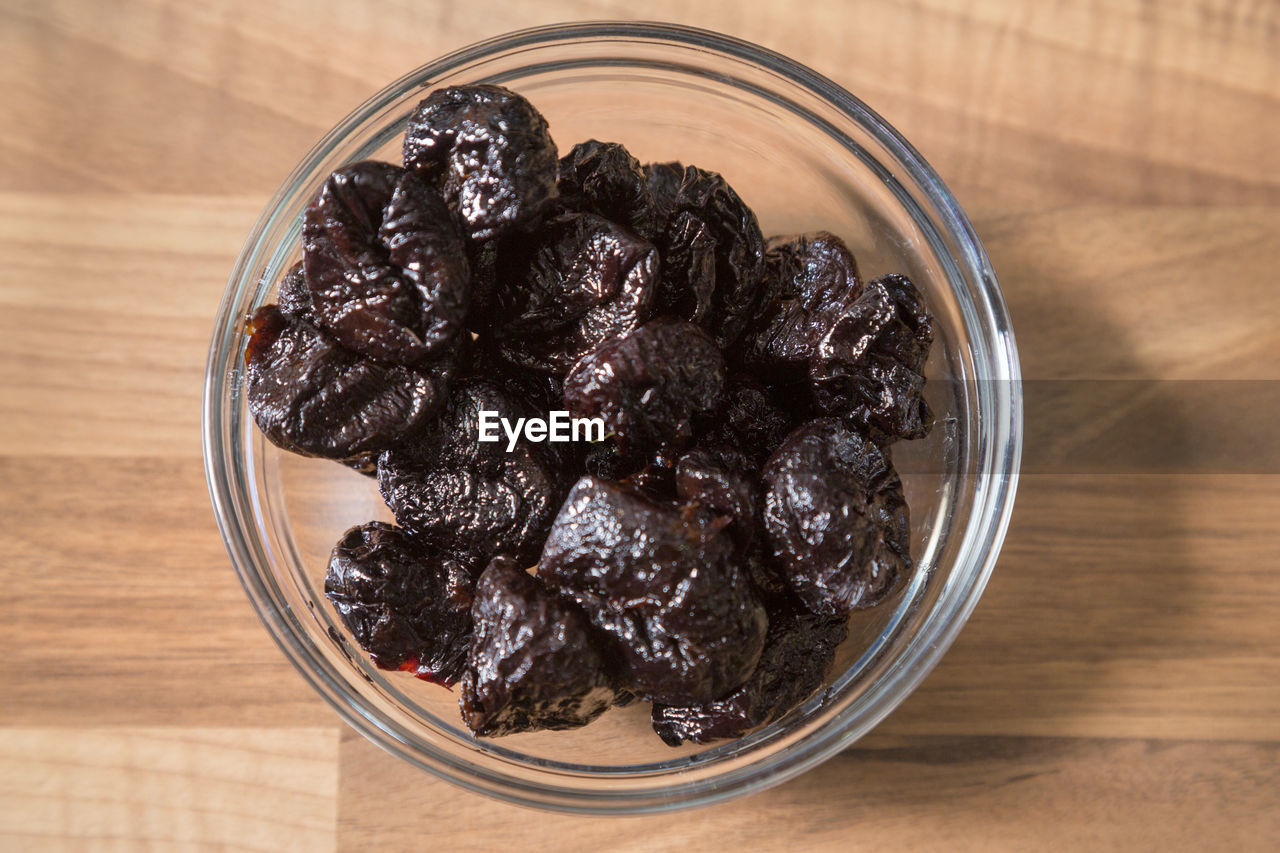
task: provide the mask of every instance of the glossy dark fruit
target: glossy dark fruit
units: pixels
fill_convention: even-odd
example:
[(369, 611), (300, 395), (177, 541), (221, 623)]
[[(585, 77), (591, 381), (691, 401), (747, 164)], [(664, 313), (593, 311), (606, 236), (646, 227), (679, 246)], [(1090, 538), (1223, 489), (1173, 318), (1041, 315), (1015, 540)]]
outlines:
[(618, 482), (618, 486), (634, 494), (661, 505), (674, 504), (677, 498), (674, 469), (668, 465), (650, 462)]
[[(720, 174), (688, 166), (671, 204), (671, 210), (664, 231), (655, 239), (663, 258), (662, 287), (654, 308), (697, 323), (709, 331), (722, 348), (730, 348), (741, 337), (752, 314), (763, 277), (764, 241), (755, 215)], [(660, 170), (650, 172), (650, 186), (662, 189), (667, 179)], [(706, 283), (706, 268), (712, 269), (713, 282)]]
[(705, 743), (718, 739), (740, 737), (755, 727), (777, 720), (806, 699), (822, 686), (838, 647), (848, 634), (847, 620), (786, 610), (771, 611), (768, 633), (758, 665), (746, 682), (724, 697), (708, 703), (692, 705), (654, 705), (652, 712), (653, 728), (668, 745), (679, 746), (684, 742)]
[(630, 333), (606, 342), (578, 362), (565, 379), (565, 406), (574, 416), (603, 418), (607, 433), (615, 434), (624, 453), (680, 450), (692, 437), (697, 423), (710, 418), (722, 406), (726, 381), (726, 367), (718, 347), (708, 334), (688, 322), (658, 318)]
[(379, 521), (348, 529), (332, 551), (325, 580), (325, 593), (349, 630), (379, 668), (414, 672), (418, 677), (447, 685), (461, 677), (470, 641), (473, 576), (463, 563), (444, 553), (421, 547), (400, 529)]
[(745, 472), (756, 474), (763, 463), (797, 424), (794, 411), (784, 411), (761, 383), (745, 375), (739, 374), (730, 377), (726, 389), (724, 406), (703, 438), (698, 443), (723, 454), (729, 448), (740, 457), (735, 466)]
[[(642, 165), (620, 144), (587, 139), (559, 158), (545, 120), (525, 98), (497, 85), (470, 85), (433, 90), (412, 112), (403, 141), (404, 167), (368, 160), (330, 174), (303, 218), (303, 260), (279, 276), (278, 305), (261, 308), (250, 320), (245, 392), (250, 411), (267, 438), (286, 450), (332, 459), (376, 479), (398, 526), (373, 522), (348, 531), (333, 552), (325, 589), (344, 623), (379, 666), (447, 684), (460, 678), (463, 720), (480, 737), (582, 726), (616, 704), (653, 701), (653, 728), (671, 745), (740, 736), (783, 716), (821, 687), (853, 611), (889, 597), (911, 575), (909, 516), (888, 445), (926, 434), (933, 419), (921, 395), (933, 321), (910, 280), (890, 274), (863, 286), (854, 257), (839, 237), (823, 231), (764, 240), (754, 213), (721, 175), (674, 161)], [(604, 429), (565, 442), (548, 440), (561, 410)]]
[(294, 319), (306, 320), (314, 324), (315, 320), (311, 295), (306, 280), (302, 260), (289, 268), (280, 280), (277, 298), (277, 305), (281, 312)]
[(628, 456), (622, 453), (610, 438), (604, 441), (591, 444), (583, 456), (583, 469), (586, 473), (606, 480), (617, 481), (630, 476), (640, 470), (646, 463), (643, 457)]
[(563, 379), (559, 376), (514, 365), (497, 356), (491, 356), (481, 377), (493, 379), (515, 397), (528, 403), (534, 412), (544, 418), (553, 410), (563, 410)]
[(302, 454), (342, 460), (391, 446), (429, 427), (443, 403), (453, 364), (447, 359), (414, 367), (381, 364), (343, 348), (335, 340), (308, 323), (291, 319), (272, 304), (259, 308), (250, 321), (250, 339), (246, 349), (247, 397), (249, 409), (261, 431), (277, 446)]
[(557, 151), (544, 118), (525, 98), (500, 86), (476, 85), (437, 89), (420, 102), (408, 122), (403, 144), (403, 162), (406, 169), (417, 170), (436, 184), (447, 203), (460, 217), (471, 240), (482, 241), (536, 225), (556, 192)]
[(717, 276), (717, 240), (710, 226), (697, 214), (681, 210), (668, 224), (661, 238), (663, 265), (662, 285), (655, 298), (654, 313), (684, 319), (710, 329), (718, 319), (712, 316)]
[(305, 278), (311, 294), (316, 322), (349, 349), (387, 363), (417, 364), (451, 346), (463, 326), (469, 302), (470, 274), (465, 247), (454, 219), (436, 192), (420, 178), (390, 164), (364, 160), (333, 172), (305, 213), (303, 232)]
[(470, 331), (485, 336), (491, 335), (495, 296), (497, 291), (499, 238), (480, 242), (468, 242), (468, 256), (471, 273), (471, 292), (470, 307), (467, 319), (467, 327)]
[(518, 365), (562, 376), (577, 360), (608, 340), (634, 330), (647, 318), (660, 271), (660, 257), (653, 246), (626, 229), (591, 213), (568, 213), (550, 220), (538, 234), (518, 245), (506, 245), (498, 257), (498, 284), (490, 330), (503, 356)]
[(669, 215), (675, 206), (675, 202), (687, 168), (684, 164), (674, 161), (645, 164), (642, 168), (650, 194), (659, 210)]
[(717, 699), (742, 683), (753, 670), (763, 644), (766, 619), (734, 557), (732, 543), (712, 525), (674, 506), (657, 504), (616, 484), (586, 476), (574, 486), (555, 521), (539, 562), (538, 575), (550, 586), (581, 604), (592, 624), (611, 640), (611, 653), (623, 686), (643, 699), (673, 704), (698, 703)]
[[(712, 322), (712, 300), (716, 285), (718, 243), (712, 227), (698, 211), (679, 210), (680, 192), (689, 168), (679, 162), (647, 163), (643, 168), (653, 208), (663, 227), (653, 240), (659, 244), (663, 257), (663, 283), (655, 299), (654, 314), (676, 316), (707, 328)], [(704, 173), (696, 168), (690, 173), (696, 178)]]
[[(738, 558), (758, 599), (765, 604), (793, 599), (792, 595), (773, 559), (765, 536), (763, 518), (763, 492), (758, 476), (757, 447), (729, 435), (730, 430), (722, 427), (699, 439), (695, 447), (680, 458), (674, 472), (676, 499), (690, 509), (721, 525), (734, 544)], [(767, 446), (771, 450), (781, 441), (775, 441)]]
[[(302, 320), (315, 326), (316, 321), (310, 292), (306, 280), (302, 261), (298, 261), (287, 270), (280, 280), (277, 297), (277, 308), (291, 320)], [(344, 459), (335, 460), (343, 465), (367, 476), (376, 476), (376, 464), (379, 451), (366, 451)]]
[(758, 518), (752, 539), (745, 549), (742, 558), (744, 570), (757, 599), (771, 610), (781, 606), (804, 609), (793, 592), (782, 569), (774, 556), (765, 531), (762, 518)]
[(739, 554), (743, 553), (754, 537), (759, 503), (758, 486), (750, 474), (744, 458), (736, 449), (728, 447), (716, 449), (698, 447), (681, 456), (675, 468), (674, 484), (678, 500), (725, 522), (726, 531), (739, 547)]
[(381, 493), (401, 526), (436, 547), (458, 555), (474, 565), (483, 565), (499, 554), (514, 556), (524, 562), (533, 563), (567, 488), (566, 477), (561, 473), (554, 447), (519, 439), (513, 450), (507, 451), (508, 439), (500, 426), (490, 431), (497, 441), (480, 442), (480, 411), (487, 410), (512, 422), (534, 415), (532, 407), (496, 382), (477, 378), (458, 382), (450, 395), (448, 408), (437, 429), (418, 440), (389, 449), (378, 460), (378, 479)]
[(855, 258), (841, 239), (827, 232), (816, 232), (795, 236), (772, 237), (767, 244), (763, 292), (759, 307), (741, 347), (743, 364), (749, 370), (780, 379), (803, 380), (820, 341), (849, 309), (862, 291)]
[[(548, 418), (553, 411), (564, 411), (562, 377), (514, 365), (501, 356), (486, 338), (478, 338), (468, 353), (467, 369), (460, 372), (460, 378), (480, 380), (499, 389), (507, 400), (516, 403), (516, 417)], [(593, 445), (586, 441), (550, 442), (536, 442), (538, 456), (559, 474), (565, 490), (580, 475), (584, 456)], [(502, 433), (500, 445), (505, 449), (507, 442), (506, 434)]]
[(761, 475), (766, 487), (764, 521), (776, 561), (793, 592), (813, 613), (839, 616), (880, 603), (912, 573), (909, 518), (900, 480), (886, 454), (864, 433), (833, 418), (812, 421), (793, 432), (767, 462)]
[(544, 416), (553, 409), (563, 409), (563, 381), (562, 377), (517, 365), (504, 358), (487, 335), (478, 335), (472, 343), (465, 368), (459, 371), (459, 378), (487, 380), (501, 386), (518, 400), (528, 404), (534, 412)]
[(828, 414), (851, 417), (867, 425), (878, 442), (885, 443), (900, 439), (917, 439), (926, 436), (932, 427), (933, 415), (923, 397), (925, 381), (924, 367), (934, 335), (933, 320), (918, 290), (907, 277), (890, 273), (872, 281), (819, 342), (809, 370), (816, 403)]
[(461, 684), (460, 706), (465, 723), (478, 735), (493, 736), (544, 729), (562, 730), (584, 726), (610, 707), (616, 701), (596, 639), (579, 609), (547, 589), (539, 579), (525, 572), (515, 560), (499, 556), (491, 562), (478, 579), (471, 615), (475, 627)]
[(620, 144), (588, 140), (573, 147), (559, 162), (559, 191), (561, 199), (572, 208), (597, 214), (627, 227), (646, 240), (652, 240), (661, 228), (667, 212), (656, 206), (640, 163)]

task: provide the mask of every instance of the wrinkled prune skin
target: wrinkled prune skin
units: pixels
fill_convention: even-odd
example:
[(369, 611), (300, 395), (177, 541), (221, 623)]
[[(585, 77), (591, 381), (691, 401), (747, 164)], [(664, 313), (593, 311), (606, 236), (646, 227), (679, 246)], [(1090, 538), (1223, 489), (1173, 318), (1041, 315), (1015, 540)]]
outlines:
[(647, 317), (660, 272), (660, 258), (655, 248), (623, 227), (590, 213), (567, 213), (550, 220), (538, 235), (515, 246), (508, 244), (500, 251), (491, 332), (503, 357), (517, 365), (562, 376), (579, 359), (606, 341), (636, 329)]
[[(478, 379), (499, 387), (508, 400), (516, 402), (519, 416), (548, 417), (551, 412), (564, 410), (562, 377), (522, 367), (508, 361), (483, 339), (477, 339), (468, 353), (468, 367), (459, 373), (461, 378)], [(585, 442), (547, 442), (538, 443), (538, 454), (561, 473), (565, 489), (579, 474), (584, 456), (592, 444)], [(507, 439), (503, 432), (502, 447), (506, 447)]]
[(410, 118), (404, 137), (403, 160), (406, 169), (417, 170), (437, 185), (448, 205), (461, 217), (470, 240), (478, 242), (536, 225), (556, 193), (557, 151), (543, 116), (523, 97), (503, 87), (487, 85), (440, 88), (421, 101)]
[(756, 727), (779, 719), (822, 686), (837, 650), (848, 634), (847, 620), (784, 609), (770, 611), (769, 628), (758, 665), (746, 682), (723, 698), (699, 705), (654, 705), (651, 716), (654, 729), (667, 744), (674, 747), (684, 742), (705, 743), (718, 739), (739, 737)]
[(739, 553), (744, 553), (754, 537), (759, 499), (756, 486), (744, 465), (746, 460), (735, 448), (725, 447), (714, 450), (699, 446), (681, 456), (674, 471), (674, 485), (677, 498), (681, 503), (693, 505), (713, 517), (725, 520), (727, 531), (737, 545)]
[(715, 328), (716, 318), (712, 316), (717, 276), (717, 241), (710, 226), (697, 215), (686, 211), (680, 211), (670, 222), (661, 238), (663, 265), (662, 285), (655, 298), (654, 314), (678, 317), (708, 328)]
[(348, 529), (332, 551), (325, 580), (325, 593), (350, 631), (380, 669), (413, 671), (420, 678), (448, 685), (460, 679), (470, 643), (473, 576), (465, 565), (451, 556), (421, 547), (400, 529), (379, 521)]
[(469, 353), (466, 368), (458, 373), (460, 378), (475, 378), (489, 381), (499, 385), (516, 399), (525, 403), (534, 411), (543, 415), (550, 411), (563, 408), (563, 380), (558, 376), (520, 366), (505, 359), (486, 337), (481, 336), (475, 340)]
[(335, 340), (307, 322), (290, 319), (272, 304), (259, 308), (250, 321), (251, 335), (246, 351), (247, 399), (251, 414), (266, 437), (281, 448), (306, 455), (343, 460), (384, 449), (429, 427), (443, 403), (453, 367), (449, 359), (413, 367), (380, 364), (343, 348)]
[(643, 459), (624, 455), (613, 441), (606, 440), (591, 445), (583, 457), (583, 468), (586, 473), (604, 480), (618, 481), (633, 475), (645, 464)]
[(758, 600), (767, 605), (791, 601), (794, 597), (772, 558), (764, 531), (763, 511), (763, 493), (758, 476), (758, 451), (751, 445), (724, 436), (730, 431), (722, 428), (698, 440), (696, 446), (680, 458), (673, 473), (677, 500), (713, 523), (721, 525), (734, 544), (738, 558)]
[(907, 277), (891, 273), (871, 281), (856, 300), (819, 341), (809, 370), (816, 404), (828, 414), (851, 417), (867, 425), (875, 438), (883, 444), (900, 439), (924, 438), (932, 428), (933, 415), (923, 396), (925, 381), (923, 370), (933, 338), (933, 321), (918, 290)]
[(501, 241), (497, 238), (481, 242), (468, 242), (468, 256), (471, 273), (471, 292), (470, 307), (467, 319), (467, 329), (480, 335), (488, 336), (492, 331), (492, 323), (494, 314), (498, 272), (498, 255)]
[(575, 485), (558, 514), (539, 561), (539, 576), (550, 586), (580, 603), (593, 625), (609, 638), (622, 686), (643, 699), (671, 704), (699, 703), (714, 700), (740, 685), (754, 668), (762, 648), (766, 624), (765, 610), (755, 601), (727, 538), (693, 514), (655, 503), (616, 484), (586, 476)]
[(765, 461), (797, 424), (794, 418), (777, 405), (766, 388), (755, 379), (740, 374), (729, 377), (723, 409), (705, 435), (697, 443), (722, 454), (731, 449), (741, 458), (734, 464), (739, 470), (755, 475)]
[(674, 205), (674, 201), (684, 177), (686, 166), (678, 161), (647, 163), (642, 167), (650, 193), (664, 209), (669, 211)]
[(459, 702), (464, 721), (477, 735), (494, 736), (545, 729), (560, 730), (582, 727), (610, 708), (616, 699), (595, 639), (585, 618), (574, 606), (556, 595), (509, 557), (495, 557), (477, 581), (471, 615), (474, 626)]
[(641, 168), (645, 176), (647, 189), (664, 226), (675, 207), (675, 202), (687, 167), (679, 161), (646, 164)]
[(302, 320), (316, 324), (311, 296), (306, 280), (302, 260), (292, 265), (281, 279), (278, 290), (277, 305), (281, 312), (293, 319)]
[(722, 406), (726, 381), (726, 365), (714, 341), (707, 333), (687, 322), (662, 318), (649, 322), (633, 332), (607, 342), (578, 361), (565, 379), (565, 407), (576, 417), (603, 417), (607, 432), (615, 434), (624, 453), (655, 451), (662, 453), (678, 451), (693, 437), (697, 423), (710, 418)]
[[(655, 304), (655, 310), (695, 322), (710, 332), (722, 348), (729, 349), (740, 339), (751, 317), (764, 274), (764, 241), (755, 215), (721, 175), (691, 166), (686, 167), (679, 187), (669, 202), (670, 211), (661, 234), (655, 239), (663, 258), (662, 286)], [(648, 183), (658, 209), (668, 206), (664, 195), (670, 180), (667, 172), (671, 164), (650, 167)], [(708, 269), (713, 277), (709, 284), (706, 279)]]
[(458, 382), (449, 397), (448, 409), (437, 429), (413, 443), (391, 448), (379, 456), (378, 487), (400, 526), (429, 544), (460, 556), (472, 565), (481, 566), (501, 553), (528, 563), (534, 562), (567, 487), (554, 444), (535, 445), (521, 438), (510, 453), (501, 428), (491, 431), (499, 436), (496, 442), (480, 442), (480, 411), (488, 410), (512, 422), (535, 413), (530, 405), (493, 380), (471, 379)]
[(894, 591), (911, 572), (909, 515), (899, 478), (886, 454), (866, 435), (834, 418), (814, 420), (793, 432), (767, 461), (761, 476), (766, 487), (764, 521), (777, 564), (793, 592), (810, 612), (823, 615), (846, 616), (850, 611), (874, 606)]
[[(616, 485), (634, 494), (661, 505), (672, 504), (676, 501), (676, 491), (675, 472), (671, 466), (650, 463), (645, 465), (620, 481)], [(722, 525), (716, 523), (717, 528)]]
[(571, 208), (588, 211), (625, 226), (646, 240), (652, 241), (665, 221), (666, 211), (656, 205), (640, 163), (621, 144), (602, 142), (592, 139), (574, 146), (559, 162), (559, 197)]
[(846, 313), (863, 290), (855, 259), (841, 239), (826, 231), (793, 236), (771, 237), (767, 244), (763, 291), (757, 314), (741, 346), (743, 364), (748, 370), (772, 377), (791, 380), (804, 379), (819, 343), (840, 317)]
[(756, 596), (770, 611), (779, 607), (785, 607), (805, 609), (794, 594), (783, 572), (773, 554), (766, 535), (762, 518), (758, 516), (754, 536), (742, 557), (745, 573)]
[(436, 192), (418, 177), (386, 162), (364, 161), (341, 168), (330, 175), (305, 214), (303, 232), (305, 278), (309, 288), (316, 322), (347, 348), (385, 363), (417, 364), (446, 350), (462, 329), (469, 303), (470, 275), (465, 245), (453, 218)]

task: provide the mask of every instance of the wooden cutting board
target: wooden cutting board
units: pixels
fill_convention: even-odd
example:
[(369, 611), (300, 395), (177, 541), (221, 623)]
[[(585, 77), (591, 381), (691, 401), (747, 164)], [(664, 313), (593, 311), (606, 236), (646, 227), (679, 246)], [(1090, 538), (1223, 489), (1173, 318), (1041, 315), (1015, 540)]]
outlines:
[[(277, 182), (323, 131), (382, 84), (430, 58), (498, 31), (557, 20), (636, 16), (637, 6), (619, 0), (169, 3), (0, 2), (0, 492), (0, 580), (0, 849), (733, 849), (1273, 849), (1280, 835), (1280, 474), (1275, 422), (1280, 400), (1280, 5), (1262, 2), (1019, 3), (1014, 0), (693, 4), (651, 0), (642, 15), (723, 30), (796, 57), (860, 95), (917, 145), (956, 192), (986, 243), (1012, 310), (1028, 383), (1027, 466), (1007, 544), (991, 585), (960, 640), (922, 688), (868, 738), (813, 772), (764, 794), (681, 815), (612, 821), (534, 813), (469, 794), (398, 763), (347, 730), (290, 668), (253, 615), (229, 567), (208, 504), (199, 456), (199, 395), (211, 320), (239, 243)], [(1077, 405), (1064, 407), (1048, 389), (1069, 388)]]

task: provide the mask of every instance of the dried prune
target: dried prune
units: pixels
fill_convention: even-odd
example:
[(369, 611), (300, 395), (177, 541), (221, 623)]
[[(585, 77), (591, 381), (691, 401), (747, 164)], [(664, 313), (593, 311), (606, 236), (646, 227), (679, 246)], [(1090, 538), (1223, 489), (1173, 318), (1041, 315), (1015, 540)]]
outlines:
[(666, 211), (657, 208), (640, 163), (621, 144), (602, 142), (592, 139), (574, 146), (559, 162), (559, 191), (561, 199), (572, 208), (589, 211), (627, 227), (646, 240), (652, 240), (659, 231), (665, 219)]
[(646, 164), (642, 167), (650, 194), (657, 208), (662, 214), (667, 215), (674, 209), (676, 197), (682, 184), (687, 166), (679, 162), (672, 161)]
[(314, 324), (315, 320), (311, 296), (304, 273), (303, 262), (299, 261), (292, 266), (281, 279), (278, 290), (277, 304), (281, 312), (294, 319), (305, 320)]
[(743, 553), (753, 538), (758, 506), (757, 490), (752, 478), (746, 472), (746, 459), (733, 448), (710, 449), (701, 446), (682, 455), (675, 468), (674, 479), (676, 495), (682, 503), (694, 505), (700, 510), (728, 521), (727, 531), (739, 547), (739, 553)]
[[(619, 487), (659, 504), (672, 504), (677, 500), (675, 477), (675, 470), (667, 465), (650, 463), (630, 474), (617, 483)], [(721, 526), (717, 521), (716, 526)]]
[(485, 351), (476, 358), (476, 371), (473, 375), (493, 381), (500, 385), (517, 399), (527, 402), (533, 412), (543, 415), (554, 410), (563, 410), (563, 380), (559, 376), (514, 365), (491, 351)]
[(464, 325), (470, 293), (469, 267), (465, 247), (454, 220), (441, 199), (422, 179), (390, 164), (366, 161), (344, 167), (331, 174), (306, 212), (303, 231), (305, 274), (318, 324), (348, 348), (383, 362), (415, 364), (449, 347)]
[(661, 264), (655, 248), (626, 229), (591, 213), (568, 213), (550, 220), (537, 236), (514, 246), (506, 246), (499, 254), (494, 313), (491, 332), (504, 358), (520, 366), (561, 375), (584, 355), (611, 338), (631, 332), (647, 318)]
[(607, 480), (618, 481), (637, 472), (644, 462), (635, 458), (624, 455), (613, 441), (602, 441), (592, 445), (584, 455), (583, 466), (586, 473)]
[(499, 440), (480, 442), (480, 412), (489, 411), (513, 423), (534, 414), (530, 405), (493, 381), (473, 379), (459, 382), (450, 394), (448, 409), (436, 430), (416, 441), (386, 450), (379, 459), (378, 476), (380, 491), (401, 526), (431, 544), (481, 566), (500, 553), (531, 563), (537, 554), (567, 486), (554, 445), (534, 445), (521, 438), (509, 453), (501, 428), (490, 431)]
[(488, 566), (477, 581), (471, 615), (475, 627), (461, 684), (460, 706), (465, 723), (478, 735), (493, 736), (543, 729), (569, 729), (585, 725), (609, 708), (615, 699), (597, 643), (585, 618), (572, 604), (560, 598), (508, 557), (497, 557)]
[(250, 411), (265, 436), (279, 447), (303, 454), (341, 460), (384, 449), (430, 426), (443, 403), (453, 364), (449, 358), (415, 367), (380, 364), (343, 348), (335, 340), (308, 323), (287, 317), (274, 304), (261, 307), (250, 320), (251, 336), (246, 350), (247, 398)]
[(841, 239), (826, 231), (794, 236), (772, 237), (767, 245), (763, 294), (757, 315), (742, 344), (742, 361), (748, 369), (776, 378), (793, 381), (807, 377), (810, 362), (821, 340), (861, 293), (862, 287), (854, 257)]
[(526, 229), (537, 223), (556, 191), (557, 151), (544, 118), (524, 97), (494, 84), (440, 88), (421, 101), (411, 116), (404, 136), (403, 161), (406, 168), (416, 170), (436, 183), (449, 206), (462, 218), (471, 241), (485, 241), (516, 229)]
[(743, 554), (742, 559), (745, 573), (758, 600), (771, 609), (783, 605), (802, 607), (773, 555), (764, 530), (763, 521), (758, 517), (753, 539)]
[(717, 280), (717, 241), (710, 226), (697, 215), (686, 211), (678, 212), (666, 228), (661, 240), (663, 264), (662, 284), (655, 296), (654, 314), (678, 317), (708, 328), (714, 328), (713, 301)]
[(693, 514), (652, 502), (617, 485), (588, 476), (574, 486), (559, 513), (546, 542), (537, 572), (546, 583), (580, 603), (593, 625), (610, 638), (622, 686), (646, 700), (676, 704), (710, 702), (744, 682), (758, 660), (766, 627), (765, 610), (755, 601), (725, 536)]
[(348, 529), (332, 551), (325, 580), (325, 593), (349, 630), (381, 669), (413, 671), (418, 677), (448, 685), (461, 677), (470, 641), (473, 576), (465, 564), (444, 553), (421, 547), (399, 529), (379, 521)]
[(643, 168), (650, 197), (660, 229), (653, 239), (661, 248), (663, 260), (663, 282), (655, 298), (654, 313), (679, 317), (704, 326), (708, 324), (716, 281), (716, 239), (710, 226), (694, 212), (677, 212), (677, 200), (688, 168), (679, 162), (647, 163)]
[(794, 431), (767, 461), (761, 476), (766, 486), (764, 520), (775, 557), (789, 586), (809, 610), (817, 614), (843, 616), (852, 610), (870, 607), (887, 597), (911, 572), (908, 512), (899, 478), (885, 452), (860, 431), (833, 418), (815, 420)]
[(771, 610), (768, 632), (758, 665), (748, 680), (726, 696), (711, 702), (697, 705), (653, 705), (652, 716), (653, 728), (668, 745), (678, 746), (683, 742), (705, 743), (717, 739), (739, 737), (758, 726), (779, 719), (821, 687), (838, 647), (848, 634), (847, 620), (785, 610)]
[(884, 443), (899, 439), (924, 438), (932, 428), (932, 412), (922, 396), (925, 382), (923, 370), (933, 338), (933, 320), (915, 286), (907, 277), (890, 273), (872, 281), (819, 342), (809, 370), (817, 405), (829, 414), (853, 417), (868, 426), (876, 439)]
[(791, 415), (785, 412), (777, 405), (763, 385), (747, 376), (739, 374), (730, 377), (726, 390), (724, 408), (698, 444), (722, 453), (730, 448), (742, 459), (734, 466), (745, 472), (756, 474), (765, 460), (797, 424)]
[[(822, 231), (764, 241), (754, 213), (721, 175), (677, 162), (641, 164), (620, 144), (588, 139), (559, 159), (544, 117), (522, 96), (496, 85), (472, 85), (434, 90), (412, 112), (403, 141), (403, 167), (365, 160), (332, 173), (303, 218), (303, 261), (280, 276), (278, 303), (255, 313), (245, 354), (248, 407), (268, 439), (285, 449), (333, 459), (376, 478), (398, 526), (372, 523), (349, 530), (331, 557), (325, 589), (346, 625), (379, 665), (447, 683), (460, 677), (463, 720), (480, 736), (577, 727), (634, 698), (654, 702), (653, 727), (670, 745), (736, 736), (781, 717), (818, 689), (847, 630), (848, 613), (885, 600), (912, 572), (907, 507), (887, 446), (926, 434), (933, 419), (921, 395), (933, 321), (909, 279), (890, 274), (863, 287), (854, 258), (840, 238)], [(604, 435), (561, 440), (560, 409), (604, 424)]]
[[(662, 284), (654, 309), (698, 323), (712, 333), (718, 344), (727, 349), (737, 342), (749, 321), (763, 277), (764, 241), (755, 215), (721, 175), (689, 165), (671, 203), (670, 215), (662, 232), (655, 240), (663, 258)], [(661, 188), (666, 178), (662, 169), (650, 171), (650, 186)], [(706, 283), (707, 268), (712, 272), (713, 281)]]
[(580, 360), (565, 379), (565, 407), (577, 417), (603, 417), (607, 430), (615, 434), (624, 452), (677, 451), (693, 436), (696, 422), (711, 417), (723, 403), (726, 374), (725, 363), (714, 341), (699, 328), (685, 321), (657, 319), (626, 335), (607, 342)]
[(757, 475), (759, 463), (755, 460), (758, 452), (752, 446), (725, 440), (724, 434), (729, 431), (722, 428), (700, 439), (695, 447), (679, 459), (674, 473), (676, 498), (690, 509), (721, 525), (734, 544), (739, 561), (759, 600), (766, 604), (792, 598), (789, 589), (767, 552), (762, 515), (762, 492)]
[(491, 333), (495, 295), (497, 288), (499, 239), (492, 239), (485, 241), (468, 243), (469, 266), (472, 274), (470, 307), (467, 319), (467, 327), (470, 331), (487, 336)]

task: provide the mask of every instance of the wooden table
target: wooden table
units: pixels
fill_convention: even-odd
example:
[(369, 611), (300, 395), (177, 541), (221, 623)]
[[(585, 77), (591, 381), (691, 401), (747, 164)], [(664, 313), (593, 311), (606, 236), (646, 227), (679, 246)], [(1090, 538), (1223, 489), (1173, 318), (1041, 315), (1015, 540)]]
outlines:
[[(1062, 425), (1047, 406), (1029, 405), (1028, 462), (1011, 531), (990, 588), (956, 646), (920, 690), (868, 738), (817, 770), (764, 794), (678, 816), (609, 821), (535, 813), (480, 798), (410, 769), (349, 732), (285, 663), (243, 597), (212, 521), (199, 455), (199, 393), (210, 322), (238, 246), (275, 184), (320, 134), (374, 89), (432, 56), (501, 30), (572, 18), (632, 17), (637, 5), (616, 0), (453, 2), (28, 2), (0, 3), (0, 260), (0, 523), (3, 539), (0, 663), (0, 848), (11, 849), (720, 849), (1273, 849), (1280, 837), (1280, 486), (1273, 388), (1280, 373), (1280, 5), (1262, 2), (1019, 3), (1014, 0), (696, 4), (650, 0), (643, 15), (728, 31), (798, 58), (856, 92), (913, 140), (957, 193), (987, 244), (1011, 308), (1029, 380), (1170, 380)], [(1113, 470), (1070, 468), (1120, 432), (1139, 448)], [(1247, 397), (1204, 406), (1194, 394), (1226, 387)], [(1242, 443), (1227, 414), (1246, 417), (1252, 438)]]

